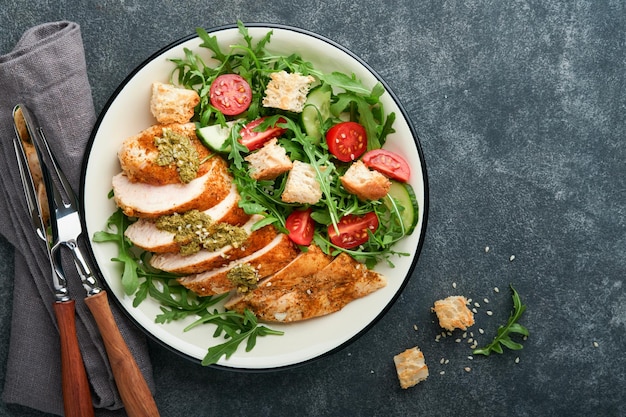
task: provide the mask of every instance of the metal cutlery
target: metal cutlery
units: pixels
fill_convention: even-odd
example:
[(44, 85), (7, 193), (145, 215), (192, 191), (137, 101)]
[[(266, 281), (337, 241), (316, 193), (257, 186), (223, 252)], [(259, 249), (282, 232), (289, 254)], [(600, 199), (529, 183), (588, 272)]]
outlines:
[[(96, 277), (87, 263), (78, 239), (83, 234), (78, 207), (78, 201), (49, 146), (43, 130), (32, 113), (24, 105), (17, 105), (15, 111), (19, 110), (22, 114), (31, 140), (36, 150), (43, 176), (50, 213), (49, 229), (42, 225), (40, 207), (36, 228), (51, 239), (48, 248), (51, 266), (54, 271), (53, 281), (55, 286), (55, 291), (63, 300), (55, 303), (55, 310), (57, 304), (67, 303), (71, 301), (66, 288), (67, 278), (61, 262), (63, 249), (70, 253), (87, 295), (85, 302), (92, 314), (100, 331), (119, 393), (129, 417), (144, 416), (154, 417), (159, 415), (154, 399), (138, 366), (120, 332), (111, 311), (106, 291), (101, 287)], [(31, 216), (34, 220), (31, 204), (38, 202), (34, 186), (30, 188), (25, 186)], [(25, 161), (23, 149), (15, 149), (21, 153), (18, 159), (22, 165)], [(32, 185), (32, 179), (27, 179), (22, 181), (27, 185)], [(68, 378), (77, 376), (67, 370)]]
[(57, 274), (50, 247), (49, 220), (44, 214), (45, 210), (41, 203), (46, 203), (45, 198), (39, 194), (33, 177), (43, 177), (43, 171), (35, 172), (37, 165), (30, 166), (26, 147), (30, 140), (30, 134), (20, 127), (26, 128), (20, 107), (16, 106), (13, 111), (15, 135), (13, 143), (24, 193), (26, 200), (30, 218), (35, 232), (39, 237), (45, 247), (50, 265), (51, 280), (54, 288), (55, 302), (53, 306), (60, 335), (62, 378), (62, 387), (65, 415), (70, 417), (87, 416), (94, 416), (94, 412), (89, 384), (78, 342), (75, 323), (75, 302), (69, 295), (66, 281), (63, 276)]

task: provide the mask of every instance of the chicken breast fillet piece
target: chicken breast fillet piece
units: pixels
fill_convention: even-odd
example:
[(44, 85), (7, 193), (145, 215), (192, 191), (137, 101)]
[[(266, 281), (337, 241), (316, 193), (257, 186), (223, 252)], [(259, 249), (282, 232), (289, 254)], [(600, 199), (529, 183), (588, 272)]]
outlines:
[(196, 274), (225, 266), (235, 261), (249, 256), (262, 249), (267, 245), (271, 243), (278, 233), (272, 224), (252, 232), (251, 229), (254, 224), (264, 217), (256, 214), (247, 223), (242, 226), (248, 234), (246, 241), (239, 247), (235, 247), (228, 245), (214, 251), (202, 250), (190, 255), (182, 255), (174, 252), (158, 254), (154, 256), (150, 259), (150, 265), (158, 269), (168, 272), (179, 274)]
[(163, 130), (168, 129), (177, 134), (187, 137), (196, 150), (200, 161), (207, 160), (207, 162), (200, 164), (197, 175), (202, 176), (211, 168), (207, 157), (211, 155), (210, 151), (200, 142), (196, 135), (196, 128), (194, 123), (179, 124), (175, 123), (166, 125), (155, 125), (148, 128), (139, 133), (124, 140), (118, 151), (118, 158), (123, 171), (131, 182), (139, 182), (154, 185), (176, 184), (181, 182), (175, 164), (160, 166), (155, 162), (160, 152), (154, 142), (156, 137), (163, 137)]
[(181, 285), (202, 296), (222, 294), (235, 289), (237, 287), (228, 279), (228, 273), (236, 266), (244, 264), (250, 264), (255, 270), (260, 280), (277, 272), (284, 267), (297, 256), (297, 251), (286, 234), (278, 234), (270, 243), (252, 254), (233, 262), (226, 266), (197, 274), (179, 278), (178, 281)]
[[(125, 232), (125, 236), (136, 246), (146, 251), (157, 253), (176, 252), (180, 251), (180, 243), (175, 242), (175, 234), (165, 230), (158, 229), (153, 219), (141, 218), (129, 226)], [(238, 205), (239, 195), (235, 184), (232, 184), (229, 194), (220, 203), (203, 212), (207, 215), (215, 222), (220, 222), (240, 226), (246, 223), (251, 218)]]
[(385, 277), (375, 271), (369, 270), (364, 266), (345, 253), (341, 253), (330, 263), (316, 273), (305, 275), (286, 276), (275, 281), (271, 278), (261, 282), (257, 288), (226, 303), (229, 309), (242, 312), (247, 308), (253, 311), (260, 320), (271, 322), (295, 322), (329, 314), (340, 310), (353, 300), (363, 297), (385, 286), (387, 282)]
[(115, 202), (128, 217), (155, 218), (160, 216), (172, 214), (176, 212), (180, 213), (194, 209), (202, 211), (209, 209), (223, 200), (230, 192), (232, 180), (228, 171), (226, 162), (220, 158), (209, 158), (208, 163), (210, 168), (208, 172), (186, 184), (181, 183), (161, 185), (153, 185), (137, 182), (132, 182), (123, 172), (113, 176), (112, 183)]

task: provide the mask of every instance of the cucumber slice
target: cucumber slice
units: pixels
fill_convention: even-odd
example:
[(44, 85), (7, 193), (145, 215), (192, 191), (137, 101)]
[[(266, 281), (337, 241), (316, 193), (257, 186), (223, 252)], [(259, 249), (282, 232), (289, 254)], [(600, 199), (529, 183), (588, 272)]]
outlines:
[(330, 116), (331, 87), (327, 84), (322, 84), (312, 89), (308, 95), (301, 116), (303, 126), (307, 135), (314, 139), (315, 143), (319, 143), (322, 136), (322, 125)]
[(407, 235), (411, 234), (417, 225), (418, 219), (419, 209), (416, 196), (413, 189), (409, 184), (396, 181), (392, 181), (392, 184), (384, 202), (390, 210), (394, 210), (391, 199), (392, 197), (400, 210), (400, 216), (405, 227)]
[(231, 130), (236, 121), (226, 122), (226, 127), (222, 126), (218, 124), (197, 128), (196, 133), (201, 142), (211, 150), (215, 152), (220, 152), (224, 153), (230, 151), (230, 145), (227, 143), (230, 135)]

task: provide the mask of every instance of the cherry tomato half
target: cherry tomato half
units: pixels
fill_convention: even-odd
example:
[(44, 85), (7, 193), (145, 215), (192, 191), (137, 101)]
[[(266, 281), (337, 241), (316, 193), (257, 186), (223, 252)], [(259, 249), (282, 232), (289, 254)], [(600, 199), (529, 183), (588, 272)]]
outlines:
[(295, 244), (307, 246), (311, 244), (314, 234), (314, 222), (311, 216), (312, 210), (309, 208), (305, 210), (295, 210), (286, 218), (286, 227), (289, 232), (289, 237)]
[(367, 137), (365, 129), (361, 124), (354, 122), (342, 122), (335, 125), (328, 130), (326, 134), (326, 139), (329, 150), (339, 161), (347, 162), (355, 160), (367, 150)]
[[(250, 122), (243, 127), (240, 132), (240, 143), (247, 147), (249, 151), (255, 150), (260, 148), (268, 141), (273, 138), (281, 136), (286, 130), (275, 125), (270, 127), (263, 131), (255, 131), (255, 129), (265, 121), (266, 117), (261, 117)], [(279, 117), (277, 124), (282, 123), (286, 123), (285, 119)]]
[(370, 212), (362, 216), (350, 215), (343, 216), (338, 223), (338, 235), (332, 224), (328, 226), (328, 232), (330, 240), (336, 246), (346, 249), (350, 249), (358, 246), (368, 241), (369, 237), (368, 230), (375, 232), (379, 225), (378, 218), (374, 212)]
[(410, 173), (410, 168), (408, 162), (403, 157), (396, 153), (381, 149), (377, 149), (365, 153), (362, 160), (365, 165), (370, 168), (378, 171), (388, 177), (403, 182), (409, 181)]
[(217, 77), (210, 86), (209, 94), (211, 105), (220, 111), (225, 115), (230, 116), (237, 115), (245, 111), (249, 108), (252, 98), (252, 93), (251, 88), (247, 81), (242, 77), (236, 74), (224, 74)]

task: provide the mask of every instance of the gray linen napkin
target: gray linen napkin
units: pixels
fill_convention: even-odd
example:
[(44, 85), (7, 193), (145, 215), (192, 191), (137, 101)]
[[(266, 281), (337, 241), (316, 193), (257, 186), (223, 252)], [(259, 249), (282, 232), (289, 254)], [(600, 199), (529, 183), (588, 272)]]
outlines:
[[(87, 77), (83, 46), (79, 25), (71, 22), (53, 22), (34, 27), (25, 32), (13, 51), (0, 57), (0, 211), (0, 233), (15, 246), (15, 269), (12, 326), (6, 377), (2, 399), (8, 403), (15, 403), (50, 413), (63, 415), (60, 369), (59, 337), (52, 307), (54, 301), (49, 269), (43, 244), (35, 236), (27, 216), (12, 144), (13, 133), (11, 112), (15, 104), (22, 103), (36, 113), (50, 143), (75, 191), (78, 191), (82, 158), (95, 118), (90, 86)], [(70, 294), (76, 301), (76, 324), (79, 341), (91, 387), (97, 415), (125, 415), (108, 362), (105, 349), (92, 316), (84, 302), (85, 293), (76, 275), (69, 279)], [(121, 332), (153, 391), (154, 385), (145, 337), (114, 304), (110, 303)], [(66, 273), (73, 274), (74, 269), (67, 269)]]

